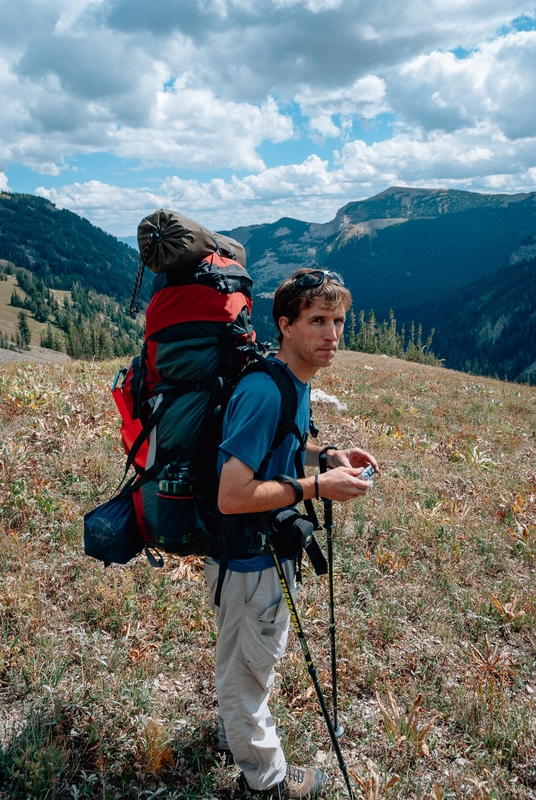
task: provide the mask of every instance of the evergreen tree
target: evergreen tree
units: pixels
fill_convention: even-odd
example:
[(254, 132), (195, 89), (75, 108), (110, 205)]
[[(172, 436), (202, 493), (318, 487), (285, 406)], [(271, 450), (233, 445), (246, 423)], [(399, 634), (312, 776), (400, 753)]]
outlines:
[(357, 339), (356, 334), (356, 316), (353, 307), (350, 311), (350, 323), (348, 328), (348, 332), (346, 338), (346, 345), (347, 349), (354, 350), (356, 349), (356, 343)]
[(16, 289), (13, 289), (11, 296), (10, 303), (11, 306), (16, 307), (23, 308), (24, 306), (24, 302), (22, 298), (19, 294)]
[(53, 329), (49, 322), (45, 332), (41, 332), (40, 337), (40, 343), (42, 347), (62, 352), (64, 349), (64, 343), (61, 334)]
[(19, 345), (22, 349), (28, 350), (31, 340), (31, 334), (28, 322), (27, 316), (24, 311), (21, 310), (18, 315), (18, 320), (17, 337)]
[(371, 310), (365, 322), (365, 311), (361, 310), (359, 315), (360, 329), (356, 337), (355, 332), (355, 315), (353, 311), (350, 312), (350, 327), (347, 345), (348, 349), (370, 353), (379, 353), (398, 358), (441, 366), (442, 361), (436, 358), (431, 350), (431, 346), (434, 330), (433, 328), (424, 345), (422, 341), (422, 328), (420, 324), (415, 330), (415, 323), (411, 324), (408, 342), (406, 343), (405, 327), (398, 335), (394, 313), (391, 309), (389, 316), (389, 321), (385, 320), (380, 323), (376, 321), (375, 312)]

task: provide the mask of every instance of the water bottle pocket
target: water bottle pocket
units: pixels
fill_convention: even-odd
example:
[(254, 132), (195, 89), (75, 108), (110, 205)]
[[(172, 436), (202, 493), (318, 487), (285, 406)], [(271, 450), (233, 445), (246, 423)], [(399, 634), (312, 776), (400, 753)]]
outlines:
[(166, 552), (181, 555), (206, 555), (210, 552), (212, 540), (201, 519), (193, 496), (184, 496), (168, 493), (159, 489), (157, 493), (158, 507), (158, 515), (157, 534), (155, 544)]

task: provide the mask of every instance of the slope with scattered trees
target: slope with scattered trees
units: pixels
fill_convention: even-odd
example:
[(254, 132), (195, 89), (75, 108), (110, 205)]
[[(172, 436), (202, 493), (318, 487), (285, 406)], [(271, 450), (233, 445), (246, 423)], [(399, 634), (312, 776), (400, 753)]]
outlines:
[[(71, 290), (75, 283), (90, 290), (105, 294), (124, 303), (130, 296), (138, 264), (137, 253), (125, 244), (93, 225), (87, 220), (67, 210), (60, 210), (47, 200), (32, 195), (2, 193), (0, 197), (0, 259), (4, 259), (30, 271), (50, 288)], [(149, 300), (150, 284), (148, 280), (142, 291), (142, 299)]]

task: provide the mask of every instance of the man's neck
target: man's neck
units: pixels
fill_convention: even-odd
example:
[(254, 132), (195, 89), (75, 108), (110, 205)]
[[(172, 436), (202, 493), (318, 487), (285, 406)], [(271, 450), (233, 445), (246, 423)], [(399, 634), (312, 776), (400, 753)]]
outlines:
[(275, 355), (276, 358), (284, 363), (297, 379), (303, 383), (308, 383), (318, 370), (319, 369), (299, 359), (285, 347), (283, 342), (280, 347), (279, 351)]

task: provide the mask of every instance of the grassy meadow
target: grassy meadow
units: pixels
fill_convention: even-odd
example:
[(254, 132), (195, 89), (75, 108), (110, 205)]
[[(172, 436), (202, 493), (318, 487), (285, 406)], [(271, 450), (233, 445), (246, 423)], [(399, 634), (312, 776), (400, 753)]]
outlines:
[[(536, 389), (378, 356), (343, 351), (332, 370), (316, 377), (313, 384), (348, 405), (344, 412), (329, 404), (313, 405), (321, 441), (342, 447), (354, 442), (375, 454), (383, 471), (365, 500), (335, 507), (335, 569), (339, 664), (339, 708), (346, 735), (340, 740), (357, 798), (388, 798), (536, 798)], [(166, 800), (239, 797), (236, 769), (215, 753), (216, 703), (213, 676), (215, 634), (199, 560), (167, 558), (164, 570), (153, 570), (142, 556), (125, 566), (103, 567), (82, 554), (82, 513), (111, 497), (124, 467), (117, 415), (108, 389), (118, 362), (64, 364), (4, 364), (0, 376), (0, 799), (159, 798)], [(287, 652), (278, 669), (272, 704), (276, 724), (285, 730), (287, 759), (298, 764), (318, 764), (329, 772), (328, 799), (347, 796), (296, 638), (291, 630)], [(306, 560), (299, 607), (313, 657), (328, 695), (330, 687), (327, 582), (315, 577)]]

